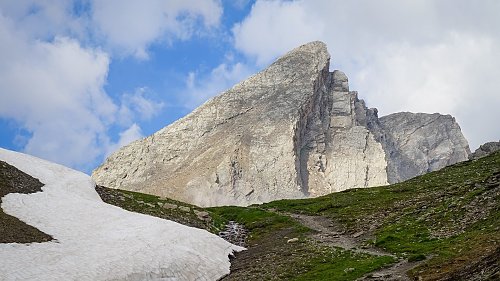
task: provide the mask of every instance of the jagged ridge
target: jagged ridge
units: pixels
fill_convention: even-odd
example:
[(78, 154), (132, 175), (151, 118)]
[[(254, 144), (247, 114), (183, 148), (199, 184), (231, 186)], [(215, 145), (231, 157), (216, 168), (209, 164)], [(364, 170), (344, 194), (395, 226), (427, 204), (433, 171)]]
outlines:
[[(453, 118), (440, 115), (414, 114), (392, 115), (379, 119), (376, 109), (368, 109), (357, 93), (349, 90), (347, 75), (339, 71), (329, 72), (329, 55), (323, 42), (312, 42), (292, 50), (263, 71), (236, 85), (231, 89), (210, 100), (185, 117), (142, 140), (134, 142), (113, 154), (92, 174), (97, 183), (106, 186), (144, 192), (169, 197), (203, 206), (232, 205), (245, 205), (285, 198), (298, 198), (321, 195), (354, 187), (366, 187), (396, 182), (467, 159), (469, 151), (467, 144)], [(436, 117), (440, 120), (429, 123), (425, 120)]]

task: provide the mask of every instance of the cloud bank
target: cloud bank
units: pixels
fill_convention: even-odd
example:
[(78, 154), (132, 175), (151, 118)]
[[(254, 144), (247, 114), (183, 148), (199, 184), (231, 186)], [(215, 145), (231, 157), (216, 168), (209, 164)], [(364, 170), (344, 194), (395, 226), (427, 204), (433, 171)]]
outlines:
[[(18, 138), (24, 140), (22, 151), (75, 168), (88, 171), (104, 155), (142, 136), (141, 129), (135, 120), (149, 120), (163, 107), (162, 103), (147, 97), (145, 88), (135, 89), (133, 94), (123, 93), (118, 100), (113, 100), (104, 89), (107, 79), (111, 57), (116, 56), (131, 55), (143, 59), (148, 57), (148, 47), (155, 42), (170, 42), (189, 38), (197, 32), (218, 26), (222, 10), (218, 1), (205, 1), (201, 3), (194, 1), (152, 1), (147, 6), (141, 1), (83, 1), (44, 0), (40, 1), (20, 1), (0, 3), (0, 88), (0, 117), (14, 121), (29, 134)], [(113, 126), (122, 130), (117, 141), (112, 141), (109, 130)]]
[(147, 59), (148, 55), (147, 49), (149, 45), (158, 40), (163, 40), (171, 43), (175, 39), (187, 40), (195, 33), (200, 31), (200, 24), (206, 28), (212, 28), (218, 26), (222, 11), (222, 7), (218, 1), (202, 1), (190, 0), (174, 1), (152, 0), (146, 2), (139, 0), (108, 0), (104, 1), (94, 0), (92, 4), (91, 17), (92, 24), (96, 31), (97, 36), (101, 38), (110, 49), (123, 54), (132, 54), (138, 58)]

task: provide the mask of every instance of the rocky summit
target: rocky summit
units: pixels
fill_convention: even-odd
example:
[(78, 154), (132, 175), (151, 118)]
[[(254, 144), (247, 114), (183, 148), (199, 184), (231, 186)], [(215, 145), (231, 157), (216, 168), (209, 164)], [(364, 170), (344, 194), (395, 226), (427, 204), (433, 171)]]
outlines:
[(183, 118), (148, 137), (134, 142), (118, 150), (93, 172), (92, 176), (99, 185), (159, 195), (202, 206), (246, 205), (279, 199), (313, 197), (352, 188), (376, 186), (402, 181), (468, 159), (470, 153), (468, 144), (454, 118), (448, 115), (415, 113), (398, 113), (379, 118), (376, 109), (367, 107), (356, 91), (350, 91), (347, 76), (341, 71), (329, 71), (330, 56), (323, 42), (311, 42), (289, 52), (265, 69), (210, 100)]

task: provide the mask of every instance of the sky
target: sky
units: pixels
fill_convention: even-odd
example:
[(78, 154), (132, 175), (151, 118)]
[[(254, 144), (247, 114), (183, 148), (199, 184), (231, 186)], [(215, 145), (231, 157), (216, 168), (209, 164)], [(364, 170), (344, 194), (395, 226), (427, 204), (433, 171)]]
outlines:
[(316, 40), (326, 42), (331, 56), (331, 70), (340, 69), (349, 76), (350, 89), (358, 91), (369, 107), (377, 107), (381, 116), (400, 111), (452, 114), (456, 119), (473, 150), (486, 141), (499, 141), (500, 134), (500, 1), (492, 0), (418, 0), (344, 0), (265, 1), (231, 0), (2, 0), (0, 7), (0, 147), (27, 153), (89, 173), (116, 149), (135, 140), (149, 135), (187, 114), (205, 101), (264, 68), (286, 52), (302, 44)]

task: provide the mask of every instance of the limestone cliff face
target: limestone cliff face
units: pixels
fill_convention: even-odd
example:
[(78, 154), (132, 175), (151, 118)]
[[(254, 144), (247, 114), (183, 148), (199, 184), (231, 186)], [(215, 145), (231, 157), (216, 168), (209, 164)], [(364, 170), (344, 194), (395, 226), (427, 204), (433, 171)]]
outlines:
[(379, 118), (382, 130), (385, 134), (385, 145), (387, 153), (388, 167), (387, 171), (389, 183), (393, 183), (403, 181), (421, 174), (437, 170), (441, 168), (455, 163), (467, 160), (469, 156), (470, 152), (467, 141), (463, 136), (460, 128), (453, 117), (449, 115), (401, 112)]
[(377, 120), (376, 110), (367, 109), (363, 101), (358, 99), (357, 92), (349, 91), (347, 78), (345, 74), (337, 70), (329, 74), (329, 80), (323, 92), (319, 93), (317, 102), (312, 103), (314, 107), (305, 114), (301, 119), (304, 124), (300, 125), (297, 158), (299, 162), (301, 183), (307, 195), (312, 196), (322, 195), (351, 188), (384, 185), (388, 183), (387, 179), (385, 153), (381, 144), (375, 140), (375, 136), (368, 127), (368, 123)]
[(160, 195), (203, 206), (234, 205), (246, 205), (285, 198), (300, 198), (321, 195), (350, 188), (382, 185), (403, 180), (468, 158), (468, 144), (451, 116), (406, 113), (378, 118), (376, 109), (368, 109), (362, 100), (358, 99), (357, 92), (350, 91), (346, 75), (339, 71), (329, 72), (329, 55), (324, 43), (312, 42), (292, 50), (263, 71), (236, 85), (231, 89), (208, 101), (185, 117), (150, 136), (122, 148), (109, 157), (92, 175), (97, 183), (106, 186)]

